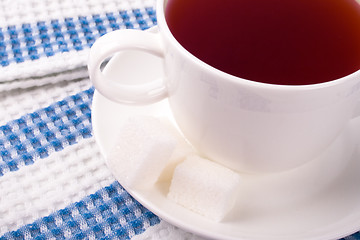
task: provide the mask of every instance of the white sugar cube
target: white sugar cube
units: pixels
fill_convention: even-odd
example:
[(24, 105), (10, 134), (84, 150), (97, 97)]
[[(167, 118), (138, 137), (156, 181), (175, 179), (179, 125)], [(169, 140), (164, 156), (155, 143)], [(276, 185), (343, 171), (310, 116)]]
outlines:
[(168, 198), (185, 207), (208, 218), (217, 222), (222, 220), (234, 205), (236, 200), (240, 178), (239, 174), (229, 169), (211, 161), (196, 155), (189, 156), (175, 168), (174, 174), (171, 183)]
[(108, 164), (116, 178), (118, 179), (120, 183), (126, 187), (137, 188), (144, 188), (152, 186), (157, 181), (159, 177), (174, 151), (176, 146), (177, 140), (162, 122), (154, 117), (142, 116), (135, 116), (130, 118), (122, 127), (119, 133), (115, 146), (107, 157)]

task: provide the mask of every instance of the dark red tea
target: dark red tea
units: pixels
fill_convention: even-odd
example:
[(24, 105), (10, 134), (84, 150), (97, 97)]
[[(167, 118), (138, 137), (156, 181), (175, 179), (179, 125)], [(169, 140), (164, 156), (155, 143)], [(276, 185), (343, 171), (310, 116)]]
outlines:
[(203, 61), (223, 71), (239, 77), (260, 82), (289, 85), (299, 85), (319, 83), (336, 79), (354, 72), (360, 68), (360, 5), (354, 0), (168, 0), (165, 13), (168, 25), (175, 38), (190, 52)]

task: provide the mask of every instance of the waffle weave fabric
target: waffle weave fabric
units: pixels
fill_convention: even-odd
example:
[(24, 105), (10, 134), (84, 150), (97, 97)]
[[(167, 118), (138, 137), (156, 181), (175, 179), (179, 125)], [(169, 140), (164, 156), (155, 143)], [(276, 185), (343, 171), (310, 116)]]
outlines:
[[(0, 0), (0, 174), (0, 239), (143, 239), (150, 240), (181, 239), (198, 240), (203, 238), (193, 235), (167, 223), (144, 207), (128, 194), (110, 173), (101, 155), (93, 137), (91, 121), (91, 107), (94, 90), (89, 80), (86, 67), (89, 50), (93, 43), (102, 35), (113, 30), (129, 28), (143, 30), (156, 25), (155, 0)], [(355, 234), (345, 239), (360, 239), (360, 234)]]
[(145, 29), (156, 25), (155, 2), (150, 0), (101, 1), (87, 0), (58, 0), (2, 0), (0, 4), (0, 172), (0, 239), (183, 239), (199, 239), (195, 236), (185, 232), (163, 221), (132, 198), (113, 177), (104, 162), (92, 134), (91, 117), (91, 106), (94, 90), (89, 80), (86, 66), (89, 49), (97, 38), (110, 31), (128, 28)]

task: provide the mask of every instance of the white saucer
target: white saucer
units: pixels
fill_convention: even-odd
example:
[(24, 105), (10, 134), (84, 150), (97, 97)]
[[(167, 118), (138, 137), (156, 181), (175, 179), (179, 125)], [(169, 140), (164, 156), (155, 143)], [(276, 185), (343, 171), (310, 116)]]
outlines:
[[(258, 176), (254, 175), (243, 175), (243, 180), (239, 190), (241, 194), (233, 211), (220, 223), (214, 222), (184, 208), (169, 200), (166, 196), (169, 183), (161, 182), (149, 189), (126, 189), (130, 194), (147, 208), (166, 221), (181, 228), (205, 237), (225, 240), (229, 239), (268, 240), (319, 240), (338, 239), (344, 237), (360, 230), (360, 149), (357, 144), (360, 140), (360, 118), (351, 121), (346, 129), (321, 157), (299, 168), (282, 173)], [(116, 138), (118, 129), (128, 116), (135, 114), (168, 117), (172, 120), (171, 112), (167, 100), (148, 106), (126, 106), (109, 101), (95, 90), (92, 109), (92, 120), (94, 135), (102, 153), (106, 157)], [(120, 77), (122, 82), (136, 83), (159, 76), (162, 63), (160, 59), (146, 54), (135, 52), (126, 52), (113, 58), (106, 67), (104, 72), (110, 78), (116, 79)]]

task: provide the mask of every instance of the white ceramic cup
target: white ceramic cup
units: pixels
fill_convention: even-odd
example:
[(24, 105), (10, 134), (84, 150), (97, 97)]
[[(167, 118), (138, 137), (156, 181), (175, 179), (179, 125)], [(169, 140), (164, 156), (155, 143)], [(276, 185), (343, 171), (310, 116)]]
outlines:
[[(314, 159), (332, 143), (347, 124), (357, 113), (360, 92), (360, 71), (336, 80), (319, 84), (296, 86), (274, 85), (245, 80), (231, 75), (214, 68), (201, 61), (182, 47), (172, 35), (165, 21), (164, 10), (167, 0), (157, 0), (157, 10), (158, 32), (131, 30), (120, 30), (108, 33), (96, 41), (91, 49), (88, 65), (90, 78), (97, 90), (106, 97), (118, 103), (133, 104), (149, 104), (168, 98), (173, 115), (180, 129), (193, 146), (204, 156), (240, 172), (263, 173), (282, 171), (294, 168)], [(100, 69), (101, 64), (108, 58), (118, 52), (129, 50), (144, 51), (164, 59), (164, 70), (163, 79), (154, 79), (142, 84), (130, 85), (123, 83), (119, 75), (119, 81), (111, 81), (105, 78)]]

